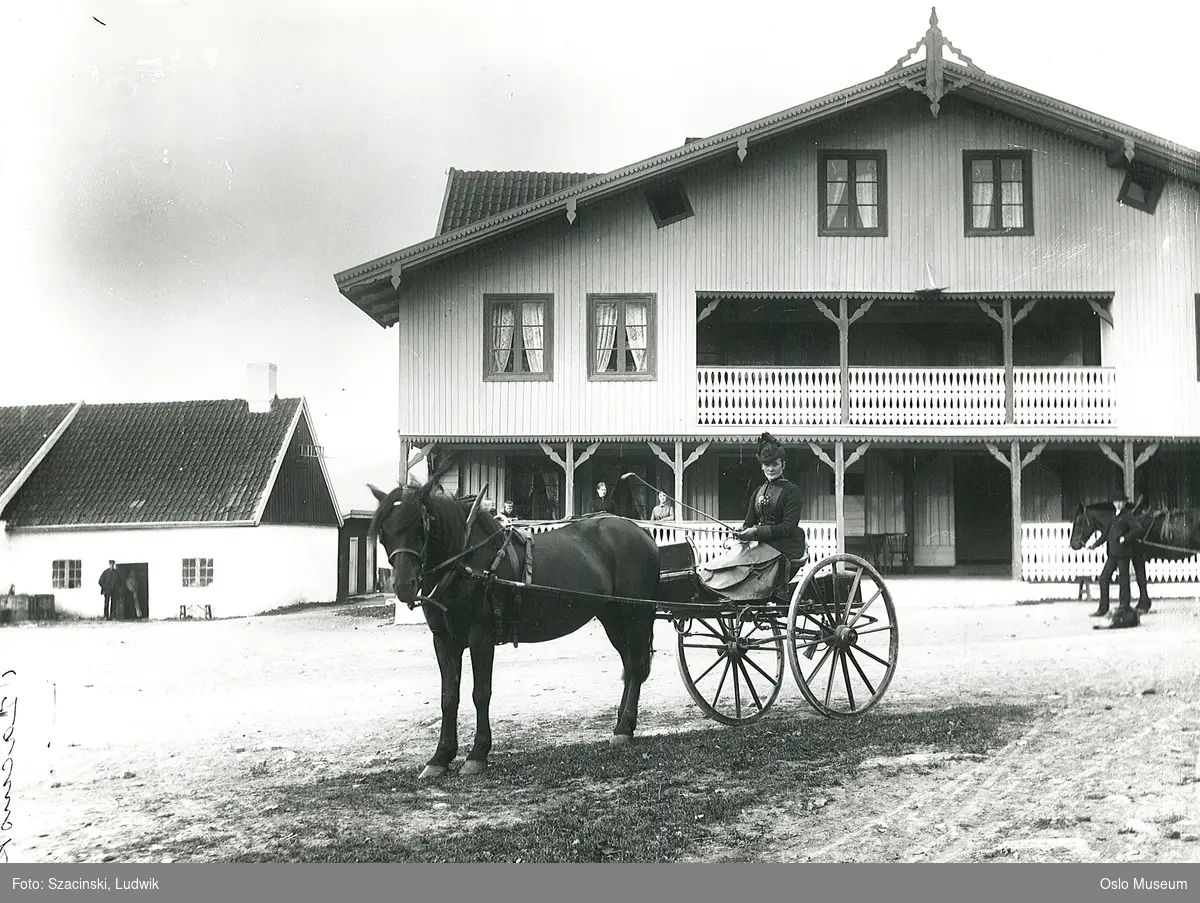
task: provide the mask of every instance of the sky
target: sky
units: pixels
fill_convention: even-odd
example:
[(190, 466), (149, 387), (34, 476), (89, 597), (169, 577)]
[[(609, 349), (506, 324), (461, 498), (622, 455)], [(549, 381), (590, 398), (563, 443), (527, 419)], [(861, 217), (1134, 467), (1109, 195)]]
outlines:
[[(0, 120), (0, 265), (0, 405), (245, 397), (248, 363), (275, 362), (280, 396), (306, 396), (342, 509), (375, 507), (365, 482), (391, 487), (397, 477), (398, 331), (382, 329), (337, 292), (333, 274), (433, 236), (449, 168), (603, 172), (880, 75), (911, 49), (928, 28), (928, 2), (860, 0), (852, 3), (515, 0), (33, 0), (10, 8), (0, 45), (5, 91)], [(1199, 3), (1146, 0), (1137, 4), (956, 0), (937, 4), (940, 27), (950, 42), (986, 72), (1190, 147), (1200, 149), (1200, 114), (1193, 89)]]

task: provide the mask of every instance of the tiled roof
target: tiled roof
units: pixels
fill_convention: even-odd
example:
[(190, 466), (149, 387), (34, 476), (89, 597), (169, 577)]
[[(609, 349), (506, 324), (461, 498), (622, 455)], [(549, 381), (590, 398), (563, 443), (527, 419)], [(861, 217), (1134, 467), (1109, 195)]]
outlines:
[(83, 405), (70, 426), (9, 504), (6, 515), (12, 527), (186, 523), (253, 522), (264, 493), (268, 490), (276, 459), (282, 454), (303, 399), (276, 399), (267, 413), (251, 413), (245, 400), (225, 400)]
[(596, 174), (578, 173), (518, 171), (460, 171), (451, 167), (436, 235), (440, 235), (489, 218), (497, 214), (554, 194), (566, 188), (594, 178)]
[(5, 492), (71, 410), (72, 403), (34, 406), (0, 407), (0, 497)]

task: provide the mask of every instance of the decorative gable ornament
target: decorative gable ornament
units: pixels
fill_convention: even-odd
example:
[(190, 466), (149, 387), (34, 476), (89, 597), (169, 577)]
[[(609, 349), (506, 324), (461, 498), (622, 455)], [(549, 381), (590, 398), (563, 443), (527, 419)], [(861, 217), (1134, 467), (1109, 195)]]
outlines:
[(968, 71), (984, 74), (982, 70), (944, 36), (939, 27), (935, 7), (931, 10), (930, 26), (923, 38), (915, 45), (888, 71), (895, 72), (903, 69), (924, 45), (926, 54), (924, 71), (916, 73), (902, 83), (929, 98), (932, 115), (936, 118), (940, 109), (940, 101), (949, 92), (970, 82), (970, 77), (946, 70), (943, 49), (948, 47)]

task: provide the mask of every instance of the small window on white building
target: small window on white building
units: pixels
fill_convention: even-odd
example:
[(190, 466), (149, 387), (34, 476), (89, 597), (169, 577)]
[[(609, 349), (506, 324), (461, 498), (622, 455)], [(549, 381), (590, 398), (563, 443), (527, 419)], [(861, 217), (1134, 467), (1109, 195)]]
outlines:
[(210, 558), (190, 558), (182, 560), (182, 587), (203, 587), (211, 585), (213, 581), (214, 565), (214, 560)]
[(71, 559), (53, 560), (52, 571), (52, 589), (72, 589), (81, 587), (81, 560)]

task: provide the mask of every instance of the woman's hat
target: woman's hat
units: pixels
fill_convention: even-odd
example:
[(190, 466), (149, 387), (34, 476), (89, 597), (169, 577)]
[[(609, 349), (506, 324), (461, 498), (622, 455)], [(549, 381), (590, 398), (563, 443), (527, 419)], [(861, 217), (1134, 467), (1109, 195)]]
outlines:
[(756, 457), (761, 464), (768, 464), (783, 459), (784, 453), (780, 442), (768, 432), (764, 432), (757, 441), (757, 448)]

